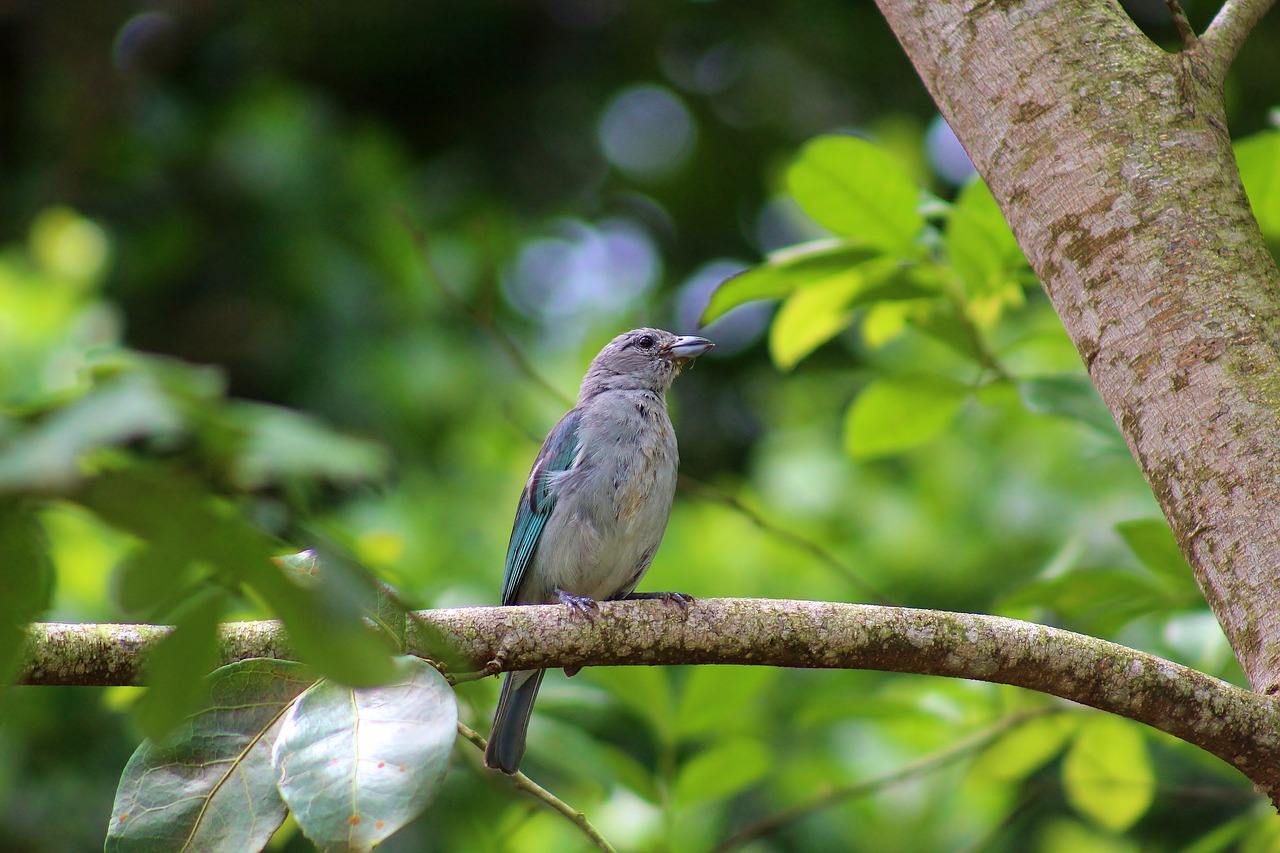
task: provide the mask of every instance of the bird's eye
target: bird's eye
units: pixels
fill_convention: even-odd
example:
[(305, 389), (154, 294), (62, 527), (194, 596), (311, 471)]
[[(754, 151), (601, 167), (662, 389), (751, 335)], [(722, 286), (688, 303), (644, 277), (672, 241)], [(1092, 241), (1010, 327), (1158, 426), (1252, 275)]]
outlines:
[(649, 349), (653, 348), (656, 342), (654, 337), (650, 335), (643, 335), (638, 341), (638, 345), (643, 349)]

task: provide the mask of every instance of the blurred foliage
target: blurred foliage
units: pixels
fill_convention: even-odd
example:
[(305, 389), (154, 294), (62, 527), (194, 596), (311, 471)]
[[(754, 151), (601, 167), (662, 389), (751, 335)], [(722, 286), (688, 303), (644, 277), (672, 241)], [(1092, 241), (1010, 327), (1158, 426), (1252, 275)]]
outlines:
[[(682, 494), (646, 587), (709, 595), (864, 600), (877, 588), (897, 604), (1002, 613), (1098, 634), (1241, 682), (1227, 644), (1168, 542), (1154, 502), (996, 211), (871, 3), (751, 4), (602, 3), (132, 4), (19, 4), (0, 13), (0, 574), (0, 671), (13, 668), (18, 624), (30, 618), (173, 620), (182, 628), (152, 666), (154, 694), (137, 704), (134, 690), (5, 689), (0, 700), (0, 850), (93, 850), (103, 843), (116, 783), (141, 730), (162, 733), (201, 699), (194, 686), (215, 619), (281, 615), (307, 658), (345, 681), (377, 681), (388, 653), (355, 627), (374, 594), (365, 564), (418, 607), (495, 603), (513, 504), (541, 438), (562, 412), (590, 356), (617, 331), (646, 322), (692, 332), (709, 304), (717, 351), (679, 379), (671, 397), (685, 472), (705, 484)], [(749, 843), (747, 850), (1271, 850), (1280, 825), (1235, 771), (1190, 747), (1128, 724), (1006, 688), (892, 674), (701, 668), (597, 670), (546, 681), (525, 767), (626, 850), (708, 850), (767, 815), (802, 814)], [(574, 850), (586, 842), (568, 822), (518, 795), (462, 744), (438, 802), (381, 850)], [(1227, 88), (1245, 182), (1270, 241), (1280, 247), (1273, 101), (1280, 20), (1272, 14), (1246, 45)], [(354, 556), (330, 579), (312, 584), (266, 557), (314, 544)], [(459, 688), (460, 719), (485, 732), (498, 688), (493, 679)], [(1164, 45), (1177, 43), (1163, 3), (1133, 4), (1136, 22)], [(549, 393), (502, 346), (507, 338), (560, 394)], [(272, 849), (312, 849), (289, 822)], [(1216, 7), (1194, 2), (1188, 12), (1200, 30)]]

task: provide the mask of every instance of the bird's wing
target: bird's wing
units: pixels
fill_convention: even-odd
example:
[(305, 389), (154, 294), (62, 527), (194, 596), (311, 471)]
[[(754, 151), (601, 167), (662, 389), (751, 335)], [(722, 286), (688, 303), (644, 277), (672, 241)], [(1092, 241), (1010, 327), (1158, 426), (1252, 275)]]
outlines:
[(529, 567), (547, 521), (555, 507), (559, 475), (575, 466), (580, 448), (578, 429), (582, 413), (581, 409), (575, 408), (565, 415), (547, 437), (538, 455), (518, 505), (506, 559), (502, 597), (503, 605), (516, 603), (515, 597)]

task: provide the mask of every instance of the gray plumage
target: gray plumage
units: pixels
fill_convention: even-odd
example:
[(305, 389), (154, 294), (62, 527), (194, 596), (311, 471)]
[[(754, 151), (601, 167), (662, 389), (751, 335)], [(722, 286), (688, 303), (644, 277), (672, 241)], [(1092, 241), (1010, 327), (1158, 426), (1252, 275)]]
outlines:
[[(676, 438), (665, 406), (665, 393), (684, 364), (714, 346), (707, 340), (647, 328), (630, 331), (609, 342), (593, 361), (581, 385), (577, 406), (565, 415), (544, 441), (520, 498), (507, 555), (502, 604), (567, 604), (588, 615), (596, 610), (596, 602), (629, 597), (651, 564), (666, 528), (676, 485), (678, 458)], [(514, 774), (524, 751), (526, 729), (544, 671), (509, 672), (503, 686), (486, 753), (486, 765)], [(654, 594), (687, 602), (680, 594)]]

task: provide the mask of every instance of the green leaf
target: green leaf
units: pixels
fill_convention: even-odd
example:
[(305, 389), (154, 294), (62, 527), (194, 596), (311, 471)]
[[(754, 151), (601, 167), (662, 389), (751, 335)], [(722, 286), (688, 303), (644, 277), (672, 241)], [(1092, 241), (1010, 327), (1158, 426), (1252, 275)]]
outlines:
[(907, 300), (934, 295), (916, 283), (923, 275), (913, 268), (901, 266), (897, 261), (881, 258), (852, 267), (823, 279), (809, 282), (792, 293), (783, 304), (770, 327), (769, 344), (771, 356), (780, 368), (789, 369), (824, 343), (849, 326), (857, 308), (879, 300)]
[(692, 668), (681, 689), (676, 717), (676, 732), (683, 737), (701, 736), (730, 731), (736, 733), (749, 729), (763, 696), (776, 681), (780, 670), (774, 668), (729, 666), (701, 666)]
[(914, 376), (883, 378), (870, 382), (854, 402), (847, 413), (845, 434), (847, 451), (856, 458), (865, 459), (901, 452), (921, 445), (937, 437), (953, 422), (969, 395), (971, 389), (960, 383), (939, 377)]
[(375, 479), (386, 473), (389, 460), (384, 449), (374, 443), (340, 434), (316, 419), (283, 408), (258, 404), (239, 404), (234, 408), (235, 420), (248, 432), (245, 444), (234, 460), (232, 475), (237, 485), (250, 490), (277, 484), (292, 478), (320, 479), (338, 483), (350, 483)]
[(944, 241), (947, 256), (969, 296), (988, 294), (1001, 289), (1009, 280), (1013, 270), (1028, 266), (1014, 237), (985, 183), (976, 176), (960, 192), (949, 216)]
[(191, 577), (190, 565), (184, 561), (188, 556), (175, 549), (154, 545), (142, 544), (117, 565), (113, 574), (111, 588), (113, 601), (128, 615), (150, 612), (174, 601)]
[(22, 503), (12, 500), (0, 500), (0, 588), (3, 592), (0, 596), (0, 684), (9, 682), (22, 659), (27, 625), (48, 608), (51, 599), (53, 574), (36, 521)]
[(1270, 129), (1249, 136), (1234, 143), (1235, 154), (1242, 182), (1262, 232), (1273, 241), (1280, 240), (1280, 129)]
[(153, 741), (161, 741), (206, 698), (205, 676), (216, 666), (218, 647), (218, 623), (225, 609), (226, 597), (222, 590), (208, 586), (184, 605), (174, 617), (175, 629), (149, 652), (146, 662), (148, 690), (134, 706), (134, 716), (144, 734)]
[(590, 680), (607, 688), (612, 696), (651, 726), (653, 731), (663, 740), (671, 740), (674, 726), (675, 704), (668, 671), (661, 667), (593, 667), (587, 670)]
[(704, 804), (731, 797), (762, 778), (770, 768), (769, 752), (758, 740), (741, 737), (723, 740), (706, 750), (699, 752), (681, 766), (674, 785), (674, 799), (682, 807)]
[[(662, 797), (654, 773), (623, 748), (596, 738), (585, 730), (579, 720), (567, 721), (560, 719), (554, 712), (541, 715), (536, 725), (538, 734), (529, 744), (528, 756), (536, 764), (554, 768), (556, 772), (579, 783), (590, 780), (599, 785), (601, 790), (613, 789), (620, 785), (629, 789), (642, 798), (656, 804)], [(635, 746), (633, 740), (625, 746)]]
[(248, 853), (262, 849), (286, 817), (286, 808), (276, 789), (276, 772), (271, 762), (271, 751), (283, 714), (299, 694), (317, 680), (312, 670), (300, 664), (266, 659), (251, 659), (220, 668), (209, 677), (209, 702), (180, 728), (176, 736), (161, 743), (146, 740), (128, 761), (117, 790), (105, 846), (107, 853), (159, 853), (176, 850), (198, 850), (213, 853)]
[(946, 345), (960, 355), (980, 366), (989, 367), (990, 358), (986, 350), (983, 338), (971, 319), (965, 316), (959, 306), (949, 300), (935, 300), (909, 313), (906, 321), (913, 327)]
[(1076, 731), (1078, 717), (1062, 713), (1055, 713), (1030, 719), (1005, 733), (987, 747), (975, 760), (970, 770), (973, 776), (983, 779), (992, 779), (1004, 782), (1019, 782), (1038, 770), (1058, 755), (1066, 745), (1069, 737)]
[(1080, 569), (1063, 574), (1034, 580), (1018, 588), (1000, 599), (1001, 611), (1024, 607), (1046, 607), (1077, 630), (1086, 630), (1103, 635), (1111, 634), (1138, 618), (1153, 613), (1168, 612), (1194, 606), (1200, 599), (1196, 591), (1174, 594), (1168, 587), (1145, 575), (1126, 569), (1101, 567)]
[(859, 244), (879, 248), (889, 252), (905, 252), (924, 228), (924, 219), (919, 212), (920, 190), (903, 165), (884, 149), (858, 137), (843, 135), (819, 136), (806, 145), (788, 171), (787, 182), (792, 195), (805, 212), (824, 227)]
[(349, 685), (366, 686), (387, 682), (393, 675), (389, 651), (382, 638), (365, 626), (363, 605), (377, 600), (369, 578), (357, 576), (346, 562), (338, 562), (311, 584), (295, 583), (272, 559), (276, 544), (229, 507), (211, 498), (189, 479), (175, 472), (136, 468), (131, 470), (106, 472), (90, 480), (77, 494), (75, 499), (111, 525), (135, 535), (175, 558), (175, 571), (194, 561), (213, 565), (227, 582), (249, 585), (284, 621), (293, 649), (327, 675)]
[(141, 374), (127, 374), (102, 384), (84, 396), (51, 412), (16, 436), (0, 454), (0, 491), (37, 490), (61, 491), (74, 484), (81, 475), (80, 463), (85, 454), (94, 449), (118, 445), (135, 440), (175, 434), (183, 428), (182, 419), (151, 378)]
[(1194, 585), (1192, 570), (1181, 552), (1167, 523), (1161, 518), (1131, 520), (1117, 524), (1115, 528), (1136, 556), (1153, 574), (1173, 582), (1178, 586), (1185, 587), (1189, 584)]
[(273, 751), (273, 763), (280, 777), (279, 790), (306, 836), (323, 851), (368, 851), (421, 813), (441, 788), (457, 731), (457, 703), (451, 686), (435, 668), (414, 657), (395, 658), (397, 680), (382, 687), (353, 690), (326, 680), (307, 691), (288, 712)]
[(881, 256), (882, 252), (837, 239), (825, 239), (801, 244), (771, 253), (764, 263), (729, 278), (717, 288), (699, 322), (704, 327), (736, 306), (759, 299), (780, 298), (807, 284), (825, 279), (861, 263)]
[(1054, 415), (1069, 418), (1088, 425), (1105, 435), (1114, 437), (1117, 433), (1115, 422), (1093, 385), (1087, 377), (1079, 375), (1064, 375), (1023, 380), (1018, 382), (1018, 388), (1025, 407), (1033, 413)]
[(1075, 810), (1111, 832), (1123, 832), (1139, 820), (1149, 809), (1155, 794), (1155, 777), (1142, 733), (1137, 724), (1109, 715), (1099, 715), (1083, 721), (1062, 765), (1062, 779), (1066, 798)]

